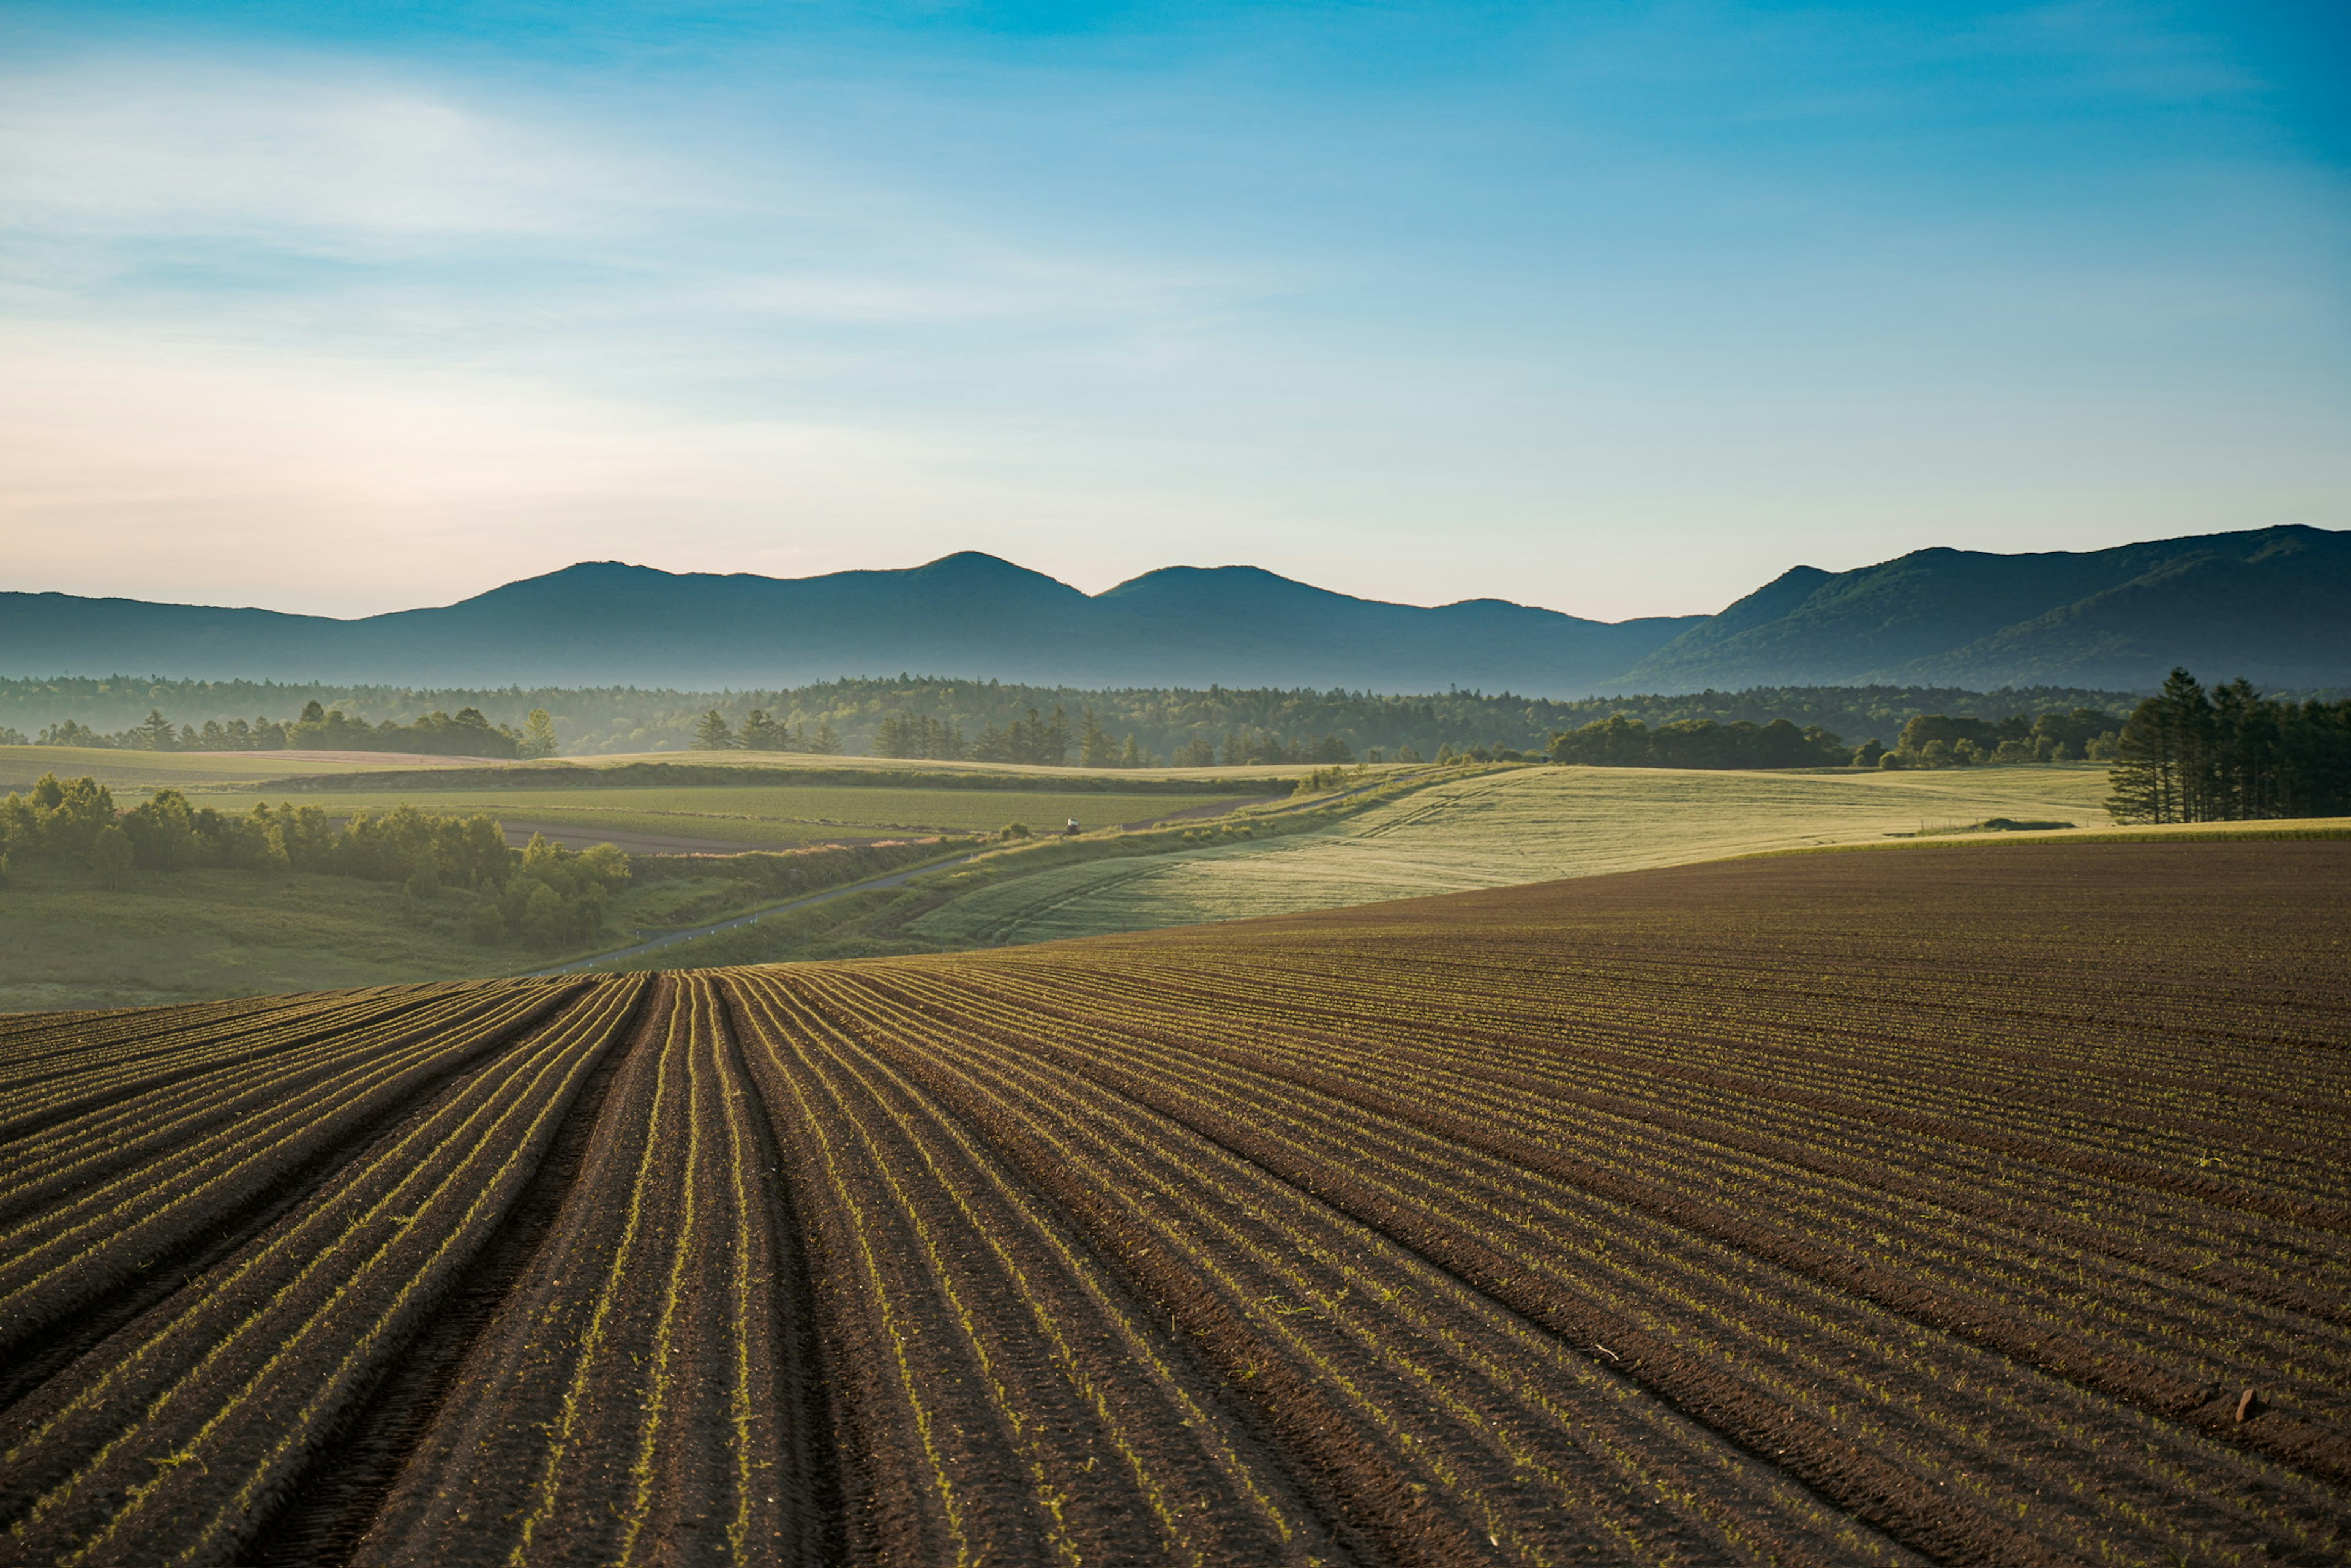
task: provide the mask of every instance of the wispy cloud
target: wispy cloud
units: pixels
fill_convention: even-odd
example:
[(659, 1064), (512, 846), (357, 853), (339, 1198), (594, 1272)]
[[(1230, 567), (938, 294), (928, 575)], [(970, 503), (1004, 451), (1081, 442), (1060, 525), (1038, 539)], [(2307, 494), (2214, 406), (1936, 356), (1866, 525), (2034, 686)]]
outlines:
[[(1917, 15), (1746, 6), (1247, 8), (1188, 27), (1100, 17), (1091, 29), (986, 31), (961, 9), (904, 26), (826, 7), (735, 13), (730, 33), (658, 49), (665, 7), (619, 47), (548, 47), (562, 19), (442, 52), (420, 12), (396, 37), (188, 24), (169, 39), (72, 27), (0, 69), (0, 516), (14, 585), (379, 607), (446, 595), (451, 555), (479, 566), (465, 586), (598, 553), (698, 568), (809, 570), (992, 548), (1098, 587), (1169, 559), (1247, 559), (1358, 591), (1429, 601), (1502, 591), (1593, 614), (1706, 608), (1803, 556), (1834, 566), (1931, 542), (2101, 543), (2160, 526), (2351, 517), (2351, 470), (2318, 430), (2346, 413), (2344, 178), (2263, 138), (2262, 90), (2216, 35), (2144, 8), (2097, 3)], [(344, 582), (316, 548), (328, 536), (369, 568)]]

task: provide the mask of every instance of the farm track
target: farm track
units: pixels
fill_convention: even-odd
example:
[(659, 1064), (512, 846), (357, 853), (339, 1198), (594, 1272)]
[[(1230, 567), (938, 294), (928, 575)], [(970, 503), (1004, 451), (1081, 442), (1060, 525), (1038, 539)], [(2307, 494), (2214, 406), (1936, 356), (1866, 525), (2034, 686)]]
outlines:
[(9, 1022), (0, 1050), (0, 1563), (340, 1564), (1299, 1563), (2314, 1564), (2351, 1558), (2351, 845), (2318, 842), (1975, 847), (1727, 862), (1258, 922), (973, 954), (637, 977), (423, 987)]

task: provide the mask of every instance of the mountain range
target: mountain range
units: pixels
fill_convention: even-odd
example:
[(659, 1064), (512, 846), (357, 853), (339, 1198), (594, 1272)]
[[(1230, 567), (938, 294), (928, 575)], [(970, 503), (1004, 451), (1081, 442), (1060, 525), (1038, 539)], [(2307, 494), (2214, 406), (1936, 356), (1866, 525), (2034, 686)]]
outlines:
[(1840, 574), (1800, 565), (1715, 614), (1599, 622), (1493, 599), (1424, 608), (1352, 598), (1246, 566), (1164, 568), (1093, 596), (993, 556), (964, 551), (910, 570), (851, 571), (801, 579), (672, 573), (614, 562), (581, 563), (456, 602), (347, 621), (268, 612), (29, 592), (0, 592), (0, 673), (440, 684), (777, 687), (841, 676), (910, 673), (1077, 686), (1311, 686), (1412, 693), (1457, 686), (1547, 696), (1804, 685), (2067, 685), (2124, 690), (2151, 687), (2176, 663), (2215, 679), (2244, 674), (2264, 688), (2351, 685), (2351, 533), (2293, 526), (2141, 543), (2093, 552), (2003, 555), (1932, 548)]

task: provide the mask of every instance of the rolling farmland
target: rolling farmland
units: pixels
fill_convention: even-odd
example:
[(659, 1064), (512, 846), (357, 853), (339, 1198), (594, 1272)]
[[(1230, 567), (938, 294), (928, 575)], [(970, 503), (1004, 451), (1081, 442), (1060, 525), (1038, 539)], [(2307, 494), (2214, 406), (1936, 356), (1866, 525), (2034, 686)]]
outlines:
[(1744, 853), (1885, 839), (1887, 834), (2003, 815), (2105, 825), (2107, 780), (2099, 768), (2001, 767), (1922, 772), (1800, 773), (1600, 768), (1533, 768), (1483, 774), (1430, 786), (1314, 832), (1266, 842), (1225, 843), (1155, 856), (1071, 866), (977, 890), (912, 922), (909, 934), (949, 947), (1041, 941), (1272, 915), (1675, 864)]
[[(645, 788), (337, 792), (302, 798), (340, 816), (360, 810), (387, 810), (405, 803), (430, 815), (493, 817), (517, 833), (537, 830), (576, 849), (608, 841), (637, 853), (789, 849), (816, 842), (860, 841), (924, 833), (987, 831), (1019, 821), (1039, 831), (1058, 830), (1071, 816), (1093, 829), (1240, 804), (1232, 794), (1125, 794), (1069, 791), (783, 785), (769, 787), (705, 786)], [(201, 803), (238, 814), (284, 797), (233, 792), (203, 796)]]
[(0, 1561), (68, 1563), (2325, 1563), (2351, 1549), (2351, 843), (2304, 841), (1939, 848), (1719, 862), (1238, 924), (972, 954), (540, 982), (496, 980), (0, 1022)]

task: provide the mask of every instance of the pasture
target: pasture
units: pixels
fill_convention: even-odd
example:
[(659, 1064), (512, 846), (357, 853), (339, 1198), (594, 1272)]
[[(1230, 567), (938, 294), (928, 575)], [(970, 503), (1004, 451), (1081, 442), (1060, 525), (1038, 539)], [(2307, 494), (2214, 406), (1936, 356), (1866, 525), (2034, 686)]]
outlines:
[[(1058, 831), (1071, 817), (1093, 829), (1236, 806), (1245, 798), (1225, 793), (1182, 794), (795, 785), (770, 787), (716, 786), (531, 789), (425, 789), (306, 793), (291, 798), (339, 816), (408, 804), (431, 815), (491, 815), (521, 837), (535, 831), (575, 849), (608, 841), (633, 852), (664, 853), (788, 849), (809, 843), (993, 831), (1018, 821), (1038, 831)], [(247, 792), (207, 793), (198, 803), (238, 813), (272, 796)]]
[(908, 934), (946, 947), (1045, 940), (1277, 914), (1679, 863), (1740, 854), (1858, 841), (1998, 816), (2074, 821), (2085, 829), (2105, 825), (2106, 771), (2099, 767), (2001, 767), (1922, 772), (1798, 773), (1543, 767), (1488, 774), (1422, 789), (1313, 833), (1070, 866), (978, 889), (911, 922)]
[(1263, 921), (994, 952), (758, 969), (400, 988), (0, 1024), (0, 1526), (14, 1561), (342, 1564), (605, 1563), (2257, 1563), (2340, 1561), (2351, 1539), (2351, 844), (2172, 842), (1790, 856), (1688, 866)]
[(187, 790), (225, 788), (281, 777), (310, 777), (415, 766), (446, 766), (452, 759), (435, 758), (420, 764), (398, 756), (346, 753), (329, 758), (283, 752), (183, 753), (26, 745), (0, 747), (0, 794), (22, 789), (49, 772), (62, 779), (89, 776), (118, 792), (172, 788)]
[(399, 889), (345, 877), (299, 874), (266, 879), (243, 871), (197, 870), (139, 876), (127, 888), (109, 891), (78, 869), (18, 865), (0, 896), (0, 1012), (48, 1009), (128, 1008), (267, 992), (409, 982), (497, 972), (524, 961), (518, 955), (479, 947), (449, 929), (434, 930), (410, 918)]

